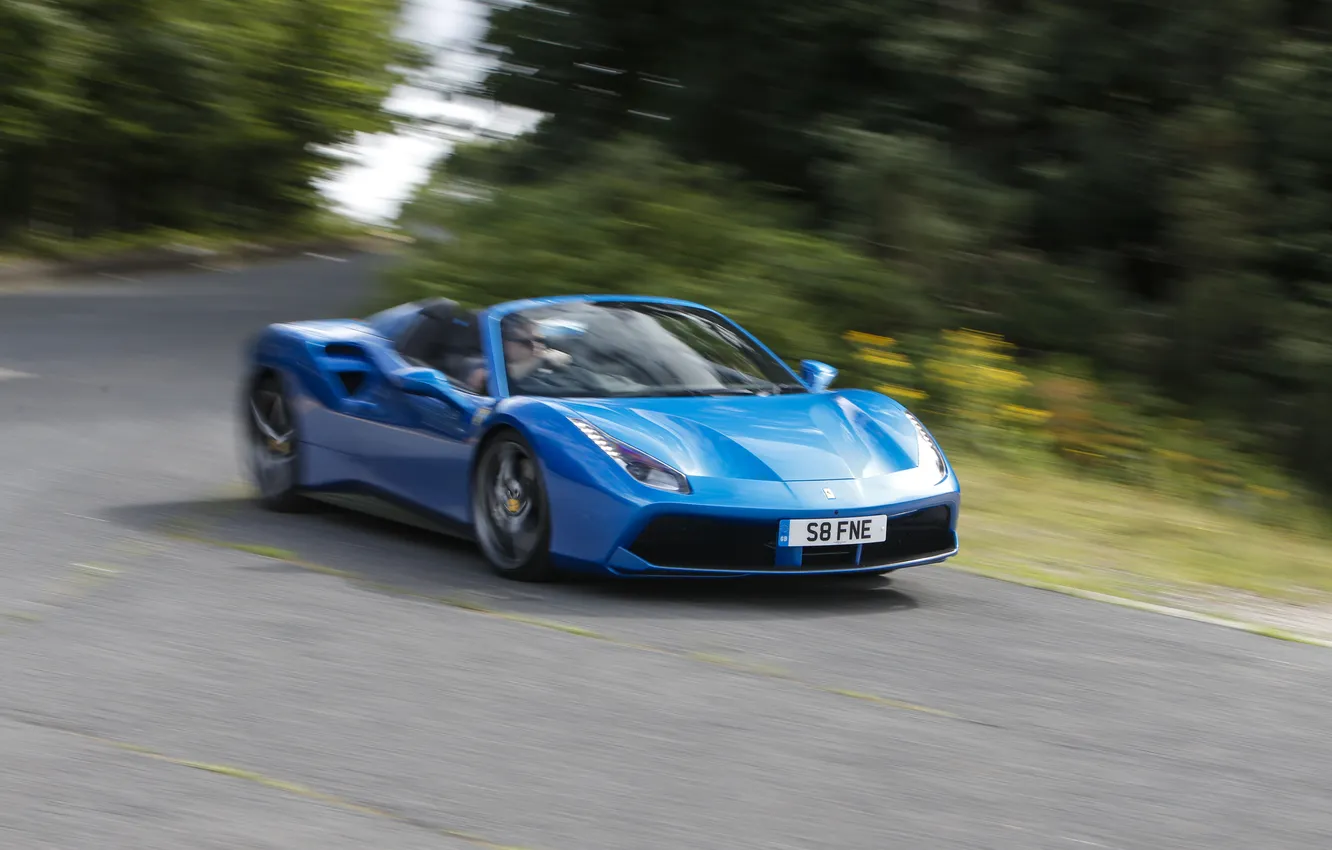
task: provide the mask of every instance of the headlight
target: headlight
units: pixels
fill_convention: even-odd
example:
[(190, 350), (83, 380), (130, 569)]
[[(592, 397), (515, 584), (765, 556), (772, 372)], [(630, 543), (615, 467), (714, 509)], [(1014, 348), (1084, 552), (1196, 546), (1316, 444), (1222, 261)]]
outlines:
[[(946, 477), (948, 473), (947, 465), (942, 452), (937, 445), (932, 437), (915, 415), (907, 411), (906, 414), (914, 426), (917, 432), (922, 454), (931, 456), (939, 476), (936, 483)], [(925, 460), (922, 456), (921, 468), (925, 468)]]
[(571, 419), (584, 434), (604, 451), (633, 478), (647, 486), (666, 491), (688, 494), (692, 491), (688, 481), (683, 474), (664, 463), (610, 436), (586, 421), (579, 419)]

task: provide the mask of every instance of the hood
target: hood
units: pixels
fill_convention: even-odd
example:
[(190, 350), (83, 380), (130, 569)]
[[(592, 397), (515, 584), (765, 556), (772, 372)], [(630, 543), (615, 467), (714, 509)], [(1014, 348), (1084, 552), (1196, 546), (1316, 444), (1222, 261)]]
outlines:
[(573, 401), (560, 402), (569, 414), (581, 417), (610, 435), (673, 466), (686, 475), (769, 481), (797, 481), (862, 479), (915, 468), (919, 457), (918, 433), (901, 408), (882, 396), (866, 410), (839, 393), (801, 393), (793, 395)]

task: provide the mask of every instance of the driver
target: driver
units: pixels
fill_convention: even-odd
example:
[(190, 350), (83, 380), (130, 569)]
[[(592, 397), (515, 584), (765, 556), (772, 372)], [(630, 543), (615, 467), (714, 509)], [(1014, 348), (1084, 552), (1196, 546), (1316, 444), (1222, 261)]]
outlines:
[[(572, 359), (570, 355), (557, 349), (548, 348), (537, 324), (525, 316), (511, 315), (503, 320), (501, 327), (504, 357), (511, 391), (521, 394), (523, 385), (530, 379), (540, 383), (542, 378), (551, 371), (567, 366)], [(483, 392), (486, 385), (487, 371), (483, 366), (476, 369), (469, 378), (469, 384), (478, 392)]]

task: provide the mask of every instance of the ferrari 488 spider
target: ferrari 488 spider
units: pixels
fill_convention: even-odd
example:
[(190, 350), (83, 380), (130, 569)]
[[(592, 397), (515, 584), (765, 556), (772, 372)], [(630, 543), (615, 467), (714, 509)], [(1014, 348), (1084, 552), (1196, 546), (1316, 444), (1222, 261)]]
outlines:
[(755, 337), (720, 313), (695, 303), (652, 297), (567, 296), (510, 302), (472, 312), (443, 297), (403, 304), (364, 318), (283, 323), (266, 326), (247, 351), (241, 409), (247, 464), (266, 507), (294, 511), (312, 499), (355, 500), (370, 512), (407, 511), (419, 523), (474, 540), (497, 574), (530, 582), (577, 570), (621, 576), (732, 576), (876, 573), (943, 561), (958, 553), (959, 482), (934, 437), (911, 412), (886, 395), (863, 389), (829, 389), (838, 370), (818, 361), (802, 360), (798, 374)]

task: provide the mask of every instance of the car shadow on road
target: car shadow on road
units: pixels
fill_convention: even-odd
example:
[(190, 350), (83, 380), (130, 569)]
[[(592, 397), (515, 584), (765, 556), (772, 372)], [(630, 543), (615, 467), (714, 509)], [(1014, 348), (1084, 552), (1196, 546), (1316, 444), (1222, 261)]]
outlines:
[(916, 598), (895, 588), (888, 577), (779, 577), (748, 579), (612, 579), (572, 576), (554, 583), (533, 584), (508, 581), (493, 574), (474, 544), (434, 531), (339, 506), (320, 503), (304, 514), (280, 514), (266, 511), (248, 497), (124, 506), (106, 514), (108, 520), (143, 532), (167, 534), (203, 545), (231, 547), (274, 559), (256, 569), (346, 573), (360, 579), (368, 591), (399, 591), (428, 597), (473, 599), (480, 604), (535, 616), (559, 615), (712, 619), (749, 619), (867, 615), (915, 609)]

